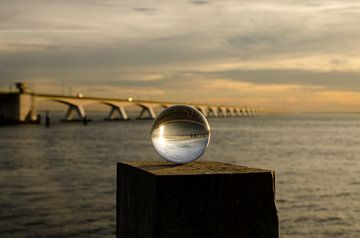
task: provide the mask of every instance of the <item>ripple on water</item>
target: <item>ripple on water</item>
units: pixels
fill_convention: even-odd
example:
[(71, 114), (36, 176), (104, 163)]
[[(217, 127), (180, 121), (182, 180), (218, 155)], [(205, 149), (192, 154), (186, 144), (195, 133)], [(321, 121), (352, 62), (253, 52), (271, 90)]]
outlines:
[[(115, 237), (115, 193), (116, 161), (135, 160), (159, 160), (152, 148), (149, 136), (152, 121), (129, 121), (125, 123), (90, 123), (87, 127), (77, 124), (61, 124), (53, 121), (51, 128), (33, 126), (0, 128), (0, 237), (34, 237), (39, 238), (60, 237)], [(281, 237), (302, 238), (306, 237), (347, 238), (360, 237), (360, 146), (360, 119), (358, 114), (335, 115), (307, 114), (308, 115), (213, 119), (209, 120), (212, 130), (212, 140), (203, 160), (219, 160), (244, 165), (276, 170), (276, 196), (280, 222)]]

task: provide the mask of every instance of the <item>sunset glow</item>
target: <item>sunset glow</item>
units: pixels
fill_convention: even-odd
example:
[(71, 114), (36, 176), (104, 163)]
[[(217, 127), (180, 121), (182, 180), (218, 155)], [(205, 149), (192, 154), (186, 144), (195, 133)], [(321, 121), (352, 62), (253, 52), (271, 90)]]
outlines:
[(32, 0), (28, 1), (5, 1), (0, 10), (0, 90), (7, 90), (17, 81), (28, 82), (34, 92), (57, 93), (82, 92), (86, 95), (125, 98), (132, 94), (134, 98), (184, 102), (189, 101), (261, 106), (274, 110), (295, 111), (357, 111), (360, 106), (360, 44), (359, 3), (352, 1), (295, 1), (273, 0), (259, 2), (249, 1), (121, 1), (110, 0), (100, 1), (69, 1)]

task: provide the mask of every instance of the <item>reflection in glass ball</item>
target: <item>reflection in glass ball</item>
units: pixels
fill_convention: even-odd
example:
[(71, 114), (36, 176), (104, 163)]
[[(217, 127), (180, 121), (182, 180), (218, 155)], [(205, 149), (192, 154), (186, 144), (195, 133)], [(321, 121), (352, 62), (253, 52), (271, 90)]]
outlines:
[(203, 114), (192, 106), (182, 105), (176, 105), (168, 108), (161, 112), (155, 120), (151, 130), (151, 139), (154, 147), (160, 156), (166, 160), (180, 164), (192, 162), (200, 157), (204, 152), (209, 143), (210, 137), (210, 128), (206, 118)]

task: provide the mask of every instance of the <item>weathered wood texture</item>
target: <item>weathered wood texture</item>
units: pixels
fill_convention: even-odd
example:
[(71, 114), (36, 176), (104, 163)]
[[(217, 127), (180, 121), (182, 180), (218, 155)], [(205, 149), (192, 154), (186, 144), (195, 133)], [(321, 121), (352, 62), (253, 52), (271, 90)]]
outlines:
[(216, 162), (198, 162), (182, 165), (178, 165), (156, 162), (142, 163), (118, 163), (117, 170), (117, 238), (235, 238), (278, 238), (278, 220), (274, 197), (274, 173), (269, 170), (257, 169)]

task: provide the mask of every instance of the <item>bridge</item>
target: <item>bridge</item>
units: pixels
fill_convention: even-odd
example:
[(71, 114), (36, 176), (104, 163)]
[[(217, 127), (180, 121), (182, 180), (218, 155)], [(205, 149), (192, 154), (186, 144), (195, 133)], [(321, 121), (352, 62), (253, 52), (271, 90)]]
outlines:
[(71, 96), (47, 94), (38, 94), (29, 92), (26, 84), (22, 83), (16, 83), (18, 92), (14, 93), (0, 93), (0, 120), (4, 121), (25, 122), (36, 122), (38, 119), (37, 105), (41, 102), (48, 101), (56, 102), (67, 105), (67, 110), (62, 121), (83, 121), (89, 119), (86, 112), (86, 107), (93, 104), (102, 104), (109, 107), (109, 113), (104, 120), (129, 120), (127, 108), (131, 106), (135, 106), (140, 109), (137, 119), (153, 119), (156, 117), (155, 108), (166, 108), (173, 105), (184, 104), (193, 106), (203, 113), (207, 117), (225, 117), (248, 116), (262, 115), (266, 112), (261, 108), (223, 105), (218, 105), (198, 103), (189, 103), (169, 102), (142, 100), (136, 100), (132, 98), (122, 99), (112, 98), (86, 97), (81, 94), (75, 96)]

